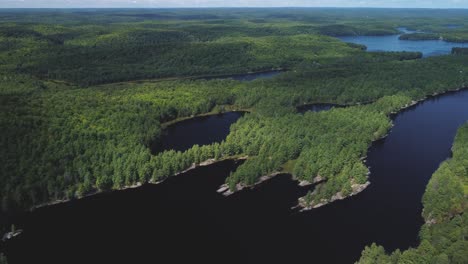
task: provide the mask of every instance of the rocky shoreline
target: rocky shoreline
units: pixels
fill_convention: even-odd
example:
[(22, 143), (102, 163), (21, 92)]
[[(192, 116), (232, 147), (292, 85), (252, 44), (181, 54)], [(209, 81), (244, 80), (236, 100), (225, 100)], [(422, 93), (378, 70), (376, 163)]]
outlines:
[[(30, 211), (44, 207), (65, 203), (75, 199), (80, 199), (102, 193), (109, 192), (117, 191), (136, 188), (140, 187), (144, 184), (138, 181), (137, 183), (117, 189), (115, 189), (108, 191), (96, 191), (80, 197), (75, 197), (71, 199), (62, 199), (49, 202), (37, 205), (30, 208)], [(226, 189), (227, 186), (223, 185), (218, 189), (218, 192), (226, 196), (232, 195), (234, 193), (246, 188), (253, 188), (258, 185), (282, 173), (276, 172), (269, 175), (262, 176), (258, 182), (251, 186), (247, 186), (242, 184), (238, 184), (237, 190), (233, 192), (229, 191), (229, 188)], [(468, 89), (468, 86), (464, 86), (456, 89), (453, 89), (442, 92), (432, 94), (418, 100), (414, 101), (414, 100), (410, 103), (401, 108), (397, 111), (390, 113), (391, 116), (399, 113), (404, 110), (412, 107), (430, 98), (453, 92), (457, 92), (461, 90)], [(210, 159), (207, 160), (198, 164), (193, 164), (185, 170), (172, 174), (175, 176), (185, 173), (194, 169), (198, 167), (208, 166), (213, 164), (219, 162), (230, 159), (235, 160), (246, 160), (249, 156), (244, 156), (236, 158), (226, 158), (218, 160)], [(360, 190), (358, 192), (352, 195), (354, 195), (361, 192), (370, 185), (366, 183), (360, 187), (355, 190)], [(313, 183), (309, 183), (304, 181), (299, 183), (302, 187), (316, 183), (315, 178)], [(149, 180), (148, 184), (158, 184), (164, 181), (153, 181)], [(374, 142), (382, 139), (388, 136), (388, 132), (387, 134), (380, 138), (374, 141)], [(344, 200), (347, 197), (352, 196), (351, 195), (343, 197)], [(367, 158), (365, 156), (363, 159)]]
[(260, 185), (260, 184), (269, 180), (278, 175), (282, 174), (284, 173), (278, 172), (274, 172), (274, 173), (260, 177), (259, 181), (252, 185), (247, 185), (240, 183), (239, 182), (236, 186), (236, 190), (233, 191), (229, 189), (228, 185), (226, 184), (222, 184), (217, 191), (219, 193), (225, 196), (226, 197), (238, 192), (242, 191), (244, 189), (252, 189), (256, 187), (254, 186)]
[[(340, 192), (337, 193), (329, 199), (324, 199), (315, 204), (306, 204), (306, 203), (303, 197), (299, 198), (297, 206), (296, 206), (291, 209), (299, 209), (300, 212), (303, 212), (319, 208), (332, 203), (336, 201), (343, 200), (347, 198), (358, 194), (364, 191), (371, 183), (369, 180), (369, 172), (368, 174), (368, 181), (363, 184), (351, 184), (352, 191), (349, 195), (344, 195)], [(82, 196), (69, 199), (61, 199), (37, 205), (30, 208), (30, 212), (40, 208), (51, 206), (68, 202), (72, 200), (76, 200), (81, 199), (102, 193), (118, 191), (137, 188), (141, 187), (144, 183), (138, 182), (137, 183), (120, 188), (107, 191), (103, 191), (97, 190)], [(237, 184), (235, 192), (230, 191), (227, 185), (223, 184), (218, 190), (219, 193), (225, 196), (229, 196), (244, 189), (252, 189), (276, 176), (284, 173), (280, 172), (276, 172), (269, 175), (262, 176), (258, 182), (249, 186), (241, 184)], [(400, 113), (404, 110), (411, 108), (428, 99), (450, 93), (454, 93), (463, 90), (468, 89), (468, 86), (456, 89), (448, 90), (444, 92), (436, 93), (424, 97), (418, 100), (414, 100), (400, 109), (389, 114), (392, 120), (394, 116)], [(241, 157), (227, 157), (219, 160), (209, 159), (198, 164), (193, 164), (185, 170), (172, 174), (175, 176), (188, 172), (197, 168), (207, 166), (227, 160), (246, 160), (249, 156), (243, 156)], [(306, 181), (299, 181), (298, 186), (304, 187), (322, 183), (327, 180), (317, 175), (312, 182)], [(22, 230), (18, 230), (16, 233), (6, 233), (0, 241), (0, 244), (4, 243), (21, 235)], [(392, 129), (390, 128), (387, 134), (373, 141), (373, 143), (387, 137)], [(144, 184), (158, 184), (164, 182), (164, 180), (159, 181), (150, 181)], [(361, 158), (365, 160), (367, 155)], [(393, 127), (393, 122), (392, 123), (391, 127)]]
[[(102, 191), (98, 190), (87, 194), (80, 197), (75, 197), (71, 199), (64, 199), (56, 200), (31, 207), (30, 210), (31, 211), (45, 207), (51, 206), (68, 202), (72, 200), (77, 200), (92, 196), (103, 193), (108, 193), (117, 191), (121, 191), (129, 189), (134, 189), (143, 186), (143, 183), (139, 182), (132, 185), (127, 185), (117, 189), (113, 189), (108, 191)], [(176, 173), (169, 177), (173, 177), (181, 174), (186, 173), (199, 167), (203, 167), (227, 160), (246, 160), (249, 156), (241, 156), (243, 157), (231, 158), (226, 158), (217, 160), (213, 159), (209, 159), (198, 164), (193, 163), (190, 167), (182, 171)], [(165, 181), (166, 180), (154, 181), (150, 180), (145, 184), (152, 184), (154, 185), (159, 184)]]
[[(306, 205), (303, 197), (298, 199), (298, 205), (292, 208), (301, 208), (300, 212), (307, 211), (324, 206), (338, 200), (343, 200), (347, 198), (358, 194), (365, 190), (371, 183), (369, 180), (366, 183), (362, 184), (351, 183), (352, 192), (348, 195), (343, 195), (340, 191), (334, 195), (329, 199), (325, 200), (325, 199), (320, 202), (316, 204)], [(236, 190), (232, 191), (229, 188), (226, 184), (221, 185), (217, 191), (219, 193), (227, 197), (248, 188), (248, 189), (252, 189), (266, 181), (267, 181), (276, 176), (283, 173), (278, 172), (274, 172), (274, 173), (260, 177), (259, 181), (252, 185), (246, 185), (239, 182), (236, 186)], [(424, 97), (418, 100), (414, 100), (402, 107), (398, 111), (394, 111), (389, 114), (390, 118), (391, 117), (400, 113), (405, 110), (415, 106), (420, 103), (430, 98), (453, 92), (456, 92), (461, 90), (468, 89), (468, 87), (461, 88), (449, 90), (444, 92), (436, 93)], [(326, 180), (319, 176), (316, 176), (313, 182), (304, 181), (300, 181), (298, 185), (302, 187), (308, 186), (316, 184), (320, 184)], [(391, 130), (394, 125), (392, 120), (391, 126), (386, 134), (372, 142), (373, 143), (386, 138), (389, 134)], [(360, 158), (363, 160), (367, 160), (367, 155)], [(368, 171), (367, 179), (369, 179), (370, 171)]]
[(344, 195), (340, 192), (337, 193), (327, 200), (323, 199), (318, 203), (316, 204), (310, 203), (312, 204), (307, 205), (304, 198), (302, 197), (298, 199), (298, 204), (295, 208), (301, 208), (299, 212), (303, 212), (318, 208), (334, 202), (339, 200), (343, 200), (347, 198), (358, 194), (365, 190), (370, 184), (369, 180), (366, 183), (362, 184), (352, 184), (351, 187), (353, 191), (348, 195)]
[[(352, 191), (349, 195), (343, 196), (341, 192), (339, 192), (334, 195), (329, 199), (323, 199), (320, 203), (307, 205), (303, 197), (298, 199), (298, 205), (292, 208), (301, 208), (300, 211), (302, 212), (307, 211), (324, 206), (338, 200), (342, 200), (347, 198), (358, 194), (365, 190), (371, 183), (369, 180), (370, 170), (367, 177), (368, 181), (363, 184), (357, 184), (351, 183)], [(457, 92), (463, 90), (468, 89), (468, 85), (460, 88), (448, 90), (443, 92), (434, 93), (418, 100), (414, 100), (410, 103), (402, 107), (398, 111), (394, 111), (390, 113), (390, 117), (398, 114), (427, 100), (428, 99), (450, 93)], [(372, 144), (378, 141), (386, 138), (389, 134), (394, 125), (392, 120), (391, 126), (387, 134), (373, 141)], [(364, 160), (367, 159), (367, 155), (361, 158)]]
[(18, 236), (22, 234), (23, 230), (19, 229), (19, 230), (8, 232), (4, 234), (1, 240), (3, 242), (7, 242), (9, 240), (13, 239)]

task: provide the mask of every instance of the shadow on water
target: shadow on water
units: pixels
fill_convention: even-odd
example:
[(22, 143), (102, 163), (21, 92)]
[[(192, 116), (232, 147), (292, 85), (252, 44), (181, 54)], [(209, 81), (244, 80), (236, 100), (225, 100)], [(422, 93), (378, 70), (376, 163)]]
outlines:
[(418, 244), (417, 235), (422, 223), (421, 212), (421, 199), (427, 182), (440, 163), (448, 157), (457, 128), (468, 119), (468, 90), (430, 99), (394, 117), (395, 126), (387, 138), (374, 143), (369, 150), (367, 163), (371, 168), (371, 186), (361, 194), (309, 212), (299, 213), (290, 209), (306, 191), (284, 174), (251, 189), (226, 197), (216, 193), (216, 189), (240, 163), (233, 161), (225, 161), (206, 167), (201, 167), (179, 176), (171, 178), (159, 185), (146, 185), (141, 188), (99, 195), (68, 203), (41, 209), (14, 220), (17, 225), (25, 230), (22, 236), (8, 243), (6, 250), (10, 263), (147, 263), (152, 262), (175, 263), (352, 263), (357, 260), (364, 246), (376, 242), (391, 251), (397, 248), (404, 249)]

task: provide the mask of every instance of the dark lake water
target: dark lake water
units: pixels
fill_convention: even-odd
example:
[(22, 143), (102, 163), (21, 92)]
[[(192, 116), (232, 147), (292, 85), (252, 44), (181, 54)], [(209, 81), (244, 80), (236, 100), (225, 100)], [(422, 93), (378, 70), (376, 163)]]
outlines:
[(241, 192), (226, 198), (215, 192), (225, 179), (240, 163), (232, 161), (226, 161), (206, 167), (202, 167), (170, 179), (159, 185), (146, 185), (140, 188), (99, 195), (63, 204), (40, 209), (11, 220), (25, 230), (22, 236), (8, 243), (5, 250), (11, 264), (26, 263), (250, 263), (352, 263), (357, 260), (363, 247), (375, 241), (390, 250), (403, 249), (417, 245), (417, 234), (423, 222), (421, 216), (421, 199), (427, 182), (440, 163), (449, 157), (451, 147), (457, 128), (468, 120), (468, 90), (430, 99), (397, 115), (394, 119), (395, 126), (387, 138), (374, 143), (370, 149), (367, 163), (371, 168), (371, 186), (359, 195), (309, 212), (299, 213), (290, 209), (307, 190), (298, 186), (288, 175), (282, 175), (260, 185), (254, 189)]
[[(244, 112), (228, 112), (220, 114), (196, 117), (178, 122), (167, 127), (158, 141), (154, 141), (151, 145), (151, 153), (156, 154), (168, 150), (184, 151), (191, 148), (194, 144), (203, 145), (208, 145), (216, 142), (220, 142), (226, 138), (230, 130), (230, 126), (246, 113)], [(305, 105), (298, 107), (298, 112), (303, 113), (310, 111), (317, 112), (329, 110), (334, 107), (344, 107), (339, 105), (329, 104), (324, 104), (320, 103), (316, 104)]]
[[(468, 43), (458, 43), (448, 42), (441, 40), (428, 40), (420, 41), (400, 40), (398, 35), (390, 35), (388, 36), (351, 36), (339, 37), (342, 41), (360, 44), (367, 46), (367, 51), (398, 51), (421, 52), (423, 53), (423, 57), (427, 57), (450, 54), (453, 47), (468, 47)], [(403, 28), (399, 29), (404, 33), (414, 33), (414, 31), (410, 31)]]
[(191, 148), (194, 144), (205, 145), (220, 142), (226, 138), (229, 133), (231, 124), (235, 123), (238, 119), (244, 115), (244, 112), (228, 112), (215, 115), (197, 117), (178, 122), (167, 127), (163, 132), (163, 134), (158, 142), (155, 141), (151, 146), (151, 150), (153, 154), (173, 149), (177, 151), (184, 151)]

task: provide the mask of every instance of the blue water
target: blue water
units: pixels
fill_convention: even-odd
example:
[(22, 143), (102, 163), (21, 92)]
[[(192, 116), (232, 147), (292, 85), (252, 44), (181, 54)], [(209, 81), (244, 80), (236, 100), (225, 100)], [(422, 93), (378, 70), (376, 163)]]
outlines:
[[(339, 37), (342, 41), (360, 44), (367, 46), (367, 51), (398, 51), (421, 52), (423, 53), (423, 57), (427, 57), (450, 54), (453, 47), (468, 47), (468, 43), (458, 43), (448, 42), (441, 40), (428, 40), (420, 41), (400, 40), (398, 35), (391, 35), (389, 36), (351, 36)], [(403, 28), (398, 29), (404, 33), (414, 33), (414, 31), (407, 30)]]

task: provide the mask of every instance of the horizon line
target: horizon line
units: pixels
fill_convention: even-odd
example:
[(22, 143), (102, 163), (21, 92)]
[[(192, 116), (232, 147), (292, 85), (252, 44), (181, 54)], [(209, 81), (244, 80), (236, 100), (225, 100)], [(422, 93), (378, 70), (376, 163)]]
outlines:
[(442, 10), (455, 10), (457, 9), (464, 10), (468, 9), (468, 7), (381, 7), (373, 6), (369, 7), (355, 6), (340, 7), (342, 6), (194, 6), (180, 7), (181, 6), (166, 7), (137, 6), (132, 7), (130, 6), (106, 7), (95, 7), (91, 6), (87, 7), (72, 7), (74, 6), (68, 7), (1, 7), (0, 5), (0, 9), (272, 9), (283, 8), (290, 9), (299, 8), (322, 9), (388, 9), (419, 9)]

